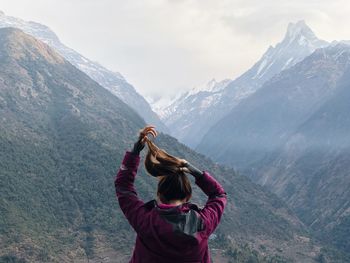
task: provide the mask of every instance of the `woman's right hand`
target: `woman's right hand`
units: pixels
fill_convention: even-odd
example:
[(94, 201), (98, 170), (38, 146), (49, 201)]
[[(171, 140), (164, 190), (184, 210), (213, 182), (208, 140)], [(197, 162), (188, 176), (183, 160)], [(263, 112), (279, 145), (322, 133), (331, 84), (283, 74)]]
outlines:
[(142, 129), (139, 132), (139, 136), (138, 140), (134, 145), (134, 147), (132, 151), (133, 152), (136, 154), (139, 154), (143, 149), (148, 138), (147, 136), (150, 134), (151, 135), (155, 138), (158, 134), (156, 130), (155, 129), (154, 130), (155, 126), (149, 125), (147, 126), (146, 126)]

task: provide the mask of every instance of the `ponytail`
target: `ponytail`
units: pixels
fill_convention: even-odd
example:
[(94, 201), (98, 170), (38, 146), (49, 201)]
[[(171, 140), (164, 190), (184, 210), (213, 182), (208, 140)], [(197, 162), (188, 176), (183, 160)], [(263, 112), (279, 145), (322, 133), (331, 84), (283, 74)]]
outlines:
[(148, 151), (144, 162), (146, 170), (150, 175), (156, 177), (160, 177), (158, 184), (158, 194), (160, 199), (162, 203), (167, 203), (172, 200), (185, 200), (187, 201), (191, 198), (192, 192), (190, 181), (187, 176), (182, 169), (185, 165), (184, 161), (167, 153), (165, 150), (159, 148), (150, 140), (146, 136), (146, 142), (148, 147)]

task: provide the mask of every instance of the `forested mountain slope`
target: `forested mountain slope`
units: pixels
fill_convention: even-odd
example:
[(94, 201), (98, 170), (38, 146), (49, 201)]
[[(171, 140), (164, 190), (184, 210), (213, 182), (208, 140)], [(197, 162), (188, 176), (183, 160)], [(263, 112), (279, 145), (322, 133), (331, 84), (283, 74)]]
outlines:
[(349, 165), (350, 161), (349, 156), (350, 142), (349, 135), (350, 53), (350, 46), (339, 43), (323, 49), (319, 49), (301, 62), (268, 81), (258, 92), (247, 99), (234, 109), (207, 134), (197, 149), (201, 152), (206, 153), (214, 159), (237, 168), (257, 182), (265, 186), (283, 198), (297, 213), (304, 223), (311, 227), (317, 235), (337, 246), (345, 252), (349, 253), (350, 249), (348, 235), (350, 227), (349, 222), (350, 201), (349, 190), (350, 184)]
[[(137, 136), (137, 131), (145, 125), (143, 119), (127, 105), (73, 66), (47, 45), (17, 29), (0, 29), (0, 245), (0, 262), (126, 262), (132, 251), (135, 235), (122, 214), (116, 201), (113, 181), (125, 151), (131, 147)], [(202, 169), (210, 171), (225, 187), (229, 201), (220, 226), (210, 241), (213, 255), (217, 262), (293, 262), (315, 262), (320, 256), (320, 247), (310, 239), (303, 225), (279, 199), (232, 170), (218, 165), (202, 155), (195, 152), (168, 135), (161, 133), (156, 139), (156, 143), (170, 153), (186, 159)], [(147, 201), (155, 196), (155, 179), (147, 176), (141, 165), (137, 181), (139, 195)], [(206, 198), (196, 188), (193, 201), (203, 204)]]
[(159, 118), (155, 112), (153, 112), (149, 104), (123, 76), (118, 72), (114, 72), (104, 67), (98, 63), (87, 58), (71, 48), (64, 45), (55, 33), (48, 27), (39, 23), (24, 20), (14, 17), (5, 15), (4, 13), (0, 11), (0, 28), (9, 27), (14, 27), (20, 29), (44, 42), (53, 48), (72, 64), (79, 69), (84, 72), (97, 82), (119, 98), (135, 110), (138, 114), (144, 118), (146, 122), (151, 122), (157, 125), (158, 129), (165, 132), (169, 130), (167, 128)]

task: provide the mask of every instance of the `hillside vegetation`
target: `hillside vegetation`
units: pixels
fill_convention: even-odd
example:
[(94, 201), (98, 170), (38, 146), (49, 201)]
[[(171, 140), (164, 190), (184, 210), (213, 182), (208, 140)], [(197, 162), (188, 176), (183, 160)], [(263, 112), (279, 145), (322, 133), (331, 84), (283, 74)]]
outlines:
[[(113, 180), (126, 150), (130, 149), (137, 136), (137, 131), (146, 124), (136, 112), (73, 66), (46, 45), (16, 29), (0, 29), (0, 212), (0, 262), (126, 262), (132, 251), (135, 235), (122, 214), (116, 201)], [(229, 169), (216, 164), (204, 156), (195, 152), (168, 135), (161, 133), (154, 141), (170, 153), (186, 159), (202, 169), (209, 171), (223, 184), (228, 194), (229, 201), (220, 226), (210, 242), (215, 262), (318, 262), (321, 248), (310, 239), (303, 225), (279, 198)], [(137, 181), (137, 189), (141, 197), (147, 200), (154, 198), (155, 180), (147, 175), (141, 165)], [(204, 205), (205, 197), (195, 189), (194, 201)]]

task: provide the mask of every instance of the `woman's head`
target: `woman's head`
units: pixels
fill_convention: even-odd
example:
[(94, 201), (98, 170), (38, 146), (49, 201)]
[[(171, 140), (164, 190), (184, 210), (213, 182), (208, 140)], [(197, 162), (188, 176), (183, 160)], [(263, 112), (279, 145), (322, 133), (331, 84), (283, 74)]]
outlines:
[(190, 181), (187, 176), (182, 170), (184, 166), (184, 161), (180, 159), (169, 154), (163, 150), (159, 148), (151, 141), (147, 139), (146, 142), (148, 146), (148, 151), (145, 160), (145, 168), (149, 174), (155, 177), (159, 177), (158, 187), (157, 194), (159, 198), (162, 203), (169, 203), (173, 201), (182, 200), (187, 201), (191, 198), (192, 192)]

